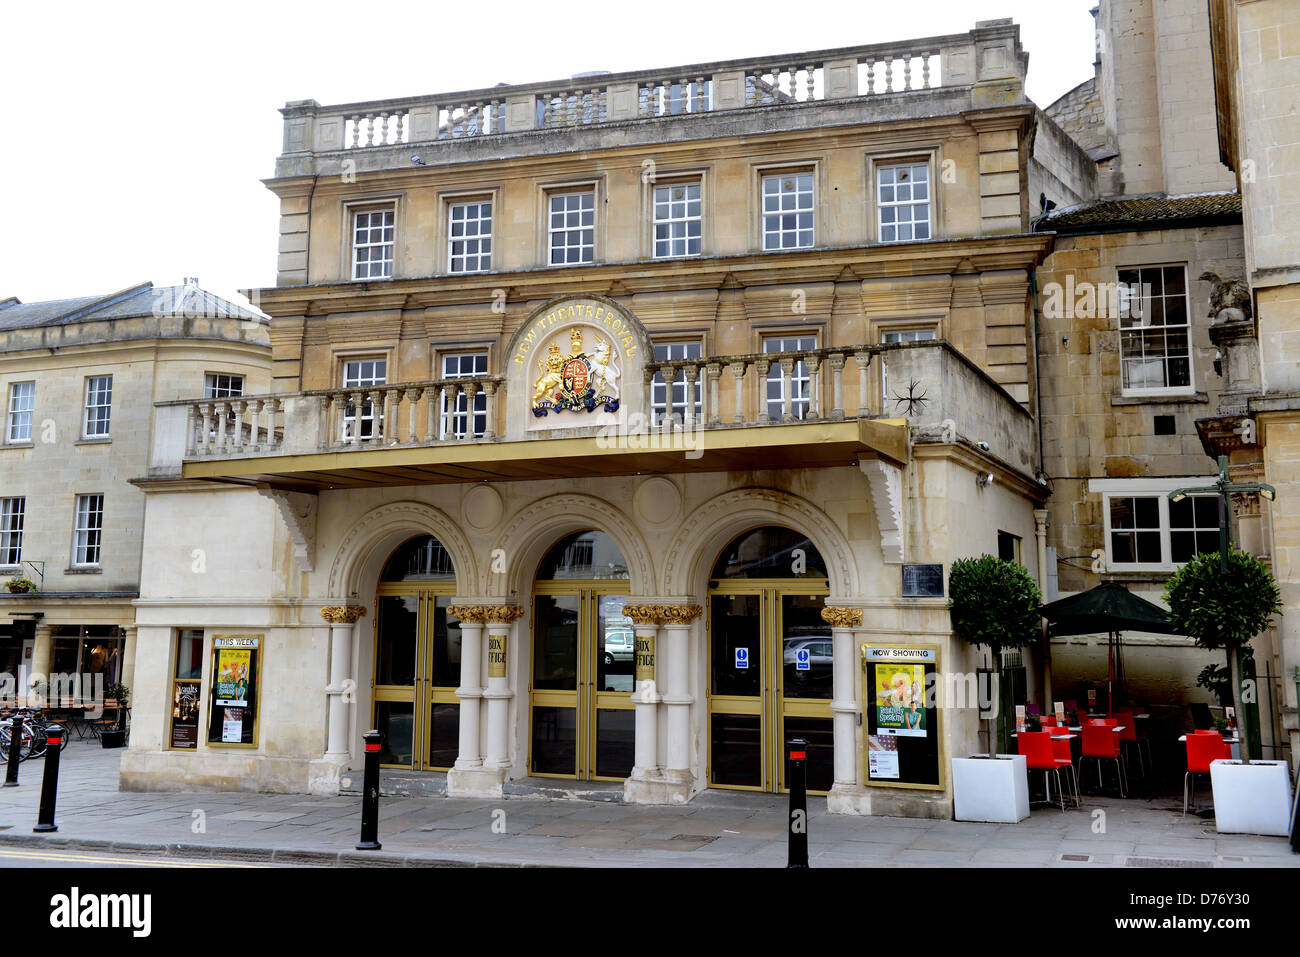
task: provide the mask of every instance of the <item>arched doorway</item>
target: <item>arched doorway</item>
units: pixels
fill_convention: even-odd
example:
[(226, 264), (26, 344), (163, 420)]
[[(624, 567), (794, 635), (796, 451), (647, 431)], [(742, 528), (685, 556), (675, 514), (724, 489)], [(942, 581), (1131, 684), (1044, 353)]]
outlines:
[(629, 588), (627, 567), (622, 552), (612, 538), (601, 531), (585, 531), (569, 535), (554, 545), (540, 562), (534, 586), (532, 622), (533, 665), (530, 686), (530, 731), (529, 772), (534, 775), (618, 781), (627, 777), (634, 762), (635, 714), (631, 700), (635, 641), (632, 621), (622, 614)]
[(828, 590), (828, 576), (822, 556), (805, 535), (781, 526), (761, 526), (738, 536), (722, 550), (713, 568), (709, 583), (708, 642), (709, 786), (770, 791), (786, 790), (785, 742), (798, 736), (808, 742), (808, 789), (827, 792), (833, 783), (833, 729), (830, 705), (833, 692), (831, 628), (820, 616)]
[(461, 634), (458, 622), (448, 619), (447, 609), (456, 590), (455, 570), (448, 552), (436, 538), (427, 535), (409, 539), (391, 554), (381, 574), (376, 599), (373, 726), (383, 734), (381, 765), (419, 770), (445, 770), (454, 765), (458, 752), (459, 706), (455, 691), (460, 684)]

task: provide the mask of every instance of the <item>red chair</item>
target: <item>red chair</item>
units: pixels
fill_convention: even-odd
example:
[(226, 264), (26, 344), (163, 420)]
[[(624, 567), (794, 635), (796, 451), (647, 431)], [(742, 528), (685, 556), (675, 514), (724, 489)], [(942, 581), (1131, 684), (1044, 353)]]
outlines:
[(1101, 761), (1113, 759), (1116, 763), (1121, 797), (1126, 797), (1126, 784), (1122, 758), (1117, 734), (1107, 724), (1089, 724), (1082, 727), (1082, 759), (1097, 758), (1099, 788), (1103, 784)]
[[(1068, 738), (1061, 740), (1056, 740), (1054, 734), (1049, 733), (1054, 756), (1057, 761), (1058, 769), (1068, 768), (1070, 772), (1074, 789), (1074, 795), (1076, 807), (1081, 807), (1081, 800), (1078, 782), (1078, 771), (1073, 762), (1072, 741)], [(1065, 729), (1060, 727), (1057, 731), (1063, 735), (1069, 732)]]
[(1122, 751), (1126, 745), (1130, 746), (1130, 751), (1136, 747), (1141, 777), (1146, 778), (1146, 765), (1142, 753), (1136, 727), (1136, 720), (1133, 716), (1134, 712), (1120, 712), (1109, 716), (1107, 720), (1114, 720), (1114, 726), (1122, 726), (1123, 730), (1119, 732), (1118, 736)]
[(1217, 731), (1200, 731), (1186, 735), (1187, 767), (1184, 784), (1184, 818), (1188, 812), (1189, 798), (1194, 798), (1195, 778), (1197, 774), (1210, 775), (1210, 762), (1217, 759), (1231, 757), (1231, 748)]
[(1065, 812), (1065, 803), (1064, 790), (1059, 773), (1061, 765), (1053, 750), (1050, 732), (1023, 732), (1018, 735), (1018, 751), (1026, 757), (1027, 770), (1043, 770), (1045, 774), (1045, 790), (1047, 801), (1051, 802), (1049, 773), (1056, 775), (1062, 812)]
[(1056, 727), (1057, 725), (1056, 718), (1053, 716), (1043, 715), (1040, 720), (1043, 727)]

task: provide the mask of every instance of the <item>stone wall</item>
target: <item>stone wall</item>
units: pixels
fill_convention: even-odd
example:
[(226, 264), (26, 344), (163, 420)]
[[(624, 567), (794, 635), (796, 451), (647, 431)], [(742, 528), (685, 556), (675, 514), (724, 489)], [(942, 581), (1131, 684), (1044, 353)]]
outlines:
[[(1051, 541), (1062, 557), (1085, 555), (1105, 546), (1101, 496), (1087, 492), (1088, 479), (1206, 475), (1211, 467), (1196, 432), (1195, 419), (1214, 414), (1222, 381), (1212, 368), (1216, 351), (1209, 339), (1209, 284), (1196, 278), (1207, 269), (1224, 276), (1241, 274), (1242, 240), (1238, 227), (1225, 226), (1058, 237), (1056, 248), (1038, 274), (1039, 312), (1038, 360), (1040, 364), (1044, 467), (1053, 483)], [(1193, 390), (1183, 396), (1125, 396), (1121, 381), (1118, 318), (1108, 314), (1104, 295), (1099, 297), (1102, 308), (1089, 310), (1081, 295), (1085, 287), (1117, 283), (1118, 269), (1132, 266), (1186, 263), (1191, 321)], [(1060, 565), (1062, 593), (1097, 585), (1097, 577), (1070, 564)], [(1154, 435), (1153, 416), (1174, 416), (1174, 435)], [(1061, 291), (1060, 302), (1070, 308), (1054, 309), (1048, 301), (1054, 283)], [(1076, 291), (1074, 304), (1064, 294), (1072, 287)]]

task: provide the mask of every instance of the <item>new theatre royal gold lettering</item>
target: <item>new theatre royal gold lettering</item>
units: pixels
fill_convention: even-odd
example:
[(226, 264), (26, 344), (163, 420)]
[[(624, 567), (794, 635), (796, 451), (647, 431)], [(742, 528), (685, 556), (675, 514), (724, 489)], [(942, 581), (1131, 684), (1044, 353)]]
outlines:
[(488, 677), (505, 677), (507, 662), (507, 636), (499, 634), (488, 634)]
[(591, 300), (579, 300), (560, 304), (535, 320), (519, 340), (513, 359), (516, 364), (527, 364), (529, 354), (537, 344), (543, 340), (548, 332), (554, 331), (561, 323), (573, 321), (586, 321), (604, 327), (625, 357), (631, 360), (636, 354), (637, 349), (636, 338), (632, 326), (619, 312), (603, 303)]

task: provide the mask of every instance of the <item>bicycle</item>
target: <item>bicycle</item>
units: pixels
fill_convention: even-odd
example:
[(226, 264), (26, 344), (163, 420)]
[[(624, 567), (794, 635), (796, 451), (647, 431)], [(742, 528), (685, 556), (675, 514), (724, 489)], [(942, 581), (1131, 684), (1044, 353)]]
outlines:
[[(44, 756), (47, 746), (47, 729), (53, 723), (41, 709), (21, 708), (7, 713), (4, 721), (0, 723), (0, 749), (0, 759), (7, 759), (8, 749), (11, 736), (12, 717), (18, 713), (23, 716), (23, 741), (20, 745), (20, 760)], [(60, 753), (67, 748), (70, 738), (65, 729), (60, 749)]]
[[(0, 720), (0, 760), (8, 761), (12, 739), (12, 716)], [(19, 762), (23, 761), (30, 757), (37, 737), (24, 721), (19, 746)]]

